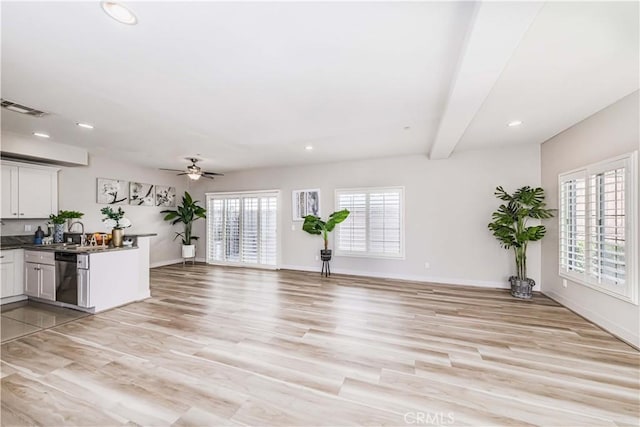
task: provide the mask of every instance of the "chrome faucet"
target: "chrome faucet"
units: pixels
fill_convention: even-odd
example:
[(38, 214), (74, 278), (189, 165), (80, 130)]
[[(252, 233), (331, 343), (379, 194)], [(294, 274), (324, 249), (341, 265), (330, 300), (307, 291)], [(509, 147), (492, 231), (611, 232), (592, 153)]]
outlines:
[(84, 224), (80, 221), (75, 221), (69, 224), (69, 231), (70, 233), (74, 225), (79, 224), (81, 228), (80, 246), (85, 246), (85, 233)]

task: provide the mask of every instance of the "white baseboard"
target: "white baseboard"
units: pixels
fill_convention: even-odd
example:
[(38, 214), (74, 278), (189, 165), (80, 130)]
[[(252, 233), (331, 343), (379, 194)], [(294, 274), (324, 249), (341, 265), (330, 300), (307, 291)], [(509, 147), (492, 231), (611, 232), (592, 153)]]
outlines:
[[(331, 273), (367, 277), (382, 278), (400, 280), (445, 284), (472, 286), (490, 288), (497, 288), (506, 289), (510, 288), (508, 281), (503, 282), (466, 279), (447, 278), (439, 277), (416, 275), (410, 275), (399, 273), (373, 272), (364, 272), (356, 270), (342, 269), (332, 269)], [(317, 267), (282, 265), (278, 268), (283, 269), (302, 271), (319, 272)]]
[(555, 292), (550, 291), (548, 292), (543, 292), (545, 295), (599, 326), (603, 329), (637, 348), (640, 348), (640, 336), (636, 335), (632, 332), (621, 326), (615, 323), (611, 322), (605, 317), (583, 306), (577, 304), (573, 301), (560, 295)]
[[(170, 265), (176, 264), (180, 264), (183, 262), (183, 258), (176, 258), (176, 259), (157, 261), (153, 263), (150, 264), (150, 268), (155, 268)], [(196, 257), (196, 262), (206, 262), (205, 258), (200, 258)], [(190, 260), (187, 262), (191, 262)]]
[(0, 305), (17, 302), (22, 301), (28, 299), (27, 295), (15, 295), (17, 296), (13, 296), (2, 298), (0, 300)]

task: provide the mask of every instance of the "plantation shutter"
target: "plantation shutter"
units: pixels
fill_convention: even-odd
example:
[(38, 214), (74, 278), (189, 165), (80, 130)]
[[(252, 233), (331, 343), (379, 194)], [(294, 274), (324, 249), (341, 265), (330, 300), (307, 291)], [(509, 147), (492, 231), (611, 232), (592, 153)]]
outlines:
[(225, 260), (230, 261), (240, 261), (240, 198), (225, 199), (225, 221), (224, 225), (225, 235)]
[(260, 243), (260, 264), (267, 265), (276, 265), (277, 259), (277, 197), (273, 196), (260, 198), (260, 229), (259, 233)]
[(338, 195), (338, 210), (348, 209), (350, 213), (346, 220), (338, 226), (337, 237), (337, 249), (340, 251), (357, 252), (366, 252), (367, 248), (367, 235), (366, 231), (367, 225), (367, 197), (366, 193), (342, 193)]
[(276, 267), (277, 263), (278, 243), (277, 233), (278, 213), (278, 194), (274, 192), (268, 193), (244, 194), (219, 194), (213, 193), (207, 195), (207, 261), (214, 263), (266, 266)]
[(624, 285), (626, 278), (626, 228), (625, 205), (625, 168), (623, 164), (618, 163), (618, 165), (610, 165), (610, 169), (589, 175), (590, 192), (588, 229), (589, 243), (588, 258), (589, 274), (590, 278), (600, 284), (605, 283), (613, 285)]
[(242, 199), (243, 201), (242, 228), (242, 237), (241, 241), (242, 247), (242, 262), (247, 263), (258, 263), (258, 257), (258, 198), (254, 197), (247, 197)]
[(337, 227), (336, 244), (338, 255), (354, 255), (378, 257), (399, 257), (403, 256), (402, 204), (403, 200), (403, 188), (379, 188), (348, 190), (336, 190), (336, 204), (338, 210), (347, 209), (351, 212), (349, 217)]
[(371, 253), (384, 254), (396, 254), (400, 253), (401, 233), (400, 202), (400, 194), (397, 190), (387, 192), (377, 192), (369, 194), (369, 250)]
[(560, 265), (561, 269), (568, 273), (582, 274), (585, 270), (586, 228), (586, 201), (585, 174), (584, 171), (564, 178), (560, 183)]
[(637, 153), (632, 153), (614, 159), (587, 166), (582, 170), (559, 176), (560, 199), (559, 227), (560, 231), (560, 274), (587, 286), (636, 304), (638, 297), (638, 258), (636, 250), (637, 216), (633, 212), (638, 203), (637, 178)]
[(208, 258), (212, 260), (220, 261), (224, 260), (225, 249), (224, 247), (225, 237), (223, 223), (224, 225), (224, 200), (216, 199), (209, 199), (207, 208), (209, 220), (208, 227)]

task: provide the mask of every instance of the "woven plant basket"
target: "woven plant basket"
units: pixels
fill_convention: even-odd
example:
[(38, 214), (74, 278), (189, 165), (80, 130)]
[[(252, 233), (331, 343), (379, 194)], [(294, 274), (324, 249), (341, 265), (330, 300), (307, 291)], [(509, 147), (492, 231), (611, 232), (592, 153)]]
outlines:
[(510, 276), (509, 280), (511, 287), (511, 296), (522, 299), (531, 299), (532, 295), (532, 289), (535, 285), (535, 280), (527, 278), (523, 280), (519, 279), (515, 276)]

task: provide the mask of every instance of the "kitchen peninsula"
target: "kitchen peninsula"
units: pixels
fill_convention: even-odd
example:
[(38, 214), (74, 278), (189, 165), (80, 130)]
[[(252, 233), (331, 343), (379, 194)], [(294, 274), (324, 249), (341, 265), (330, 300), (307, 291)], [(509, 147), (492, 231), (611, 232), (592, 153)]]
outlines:
[(37, 301), (94, 313), (149, 297), (149, 256), (150, 240), (155, 234), (127, 235), (133, 242), (133, 247), (120, 247), (82, 246), (75, 244), (37, 245), (20, 242), (20, 238), (3, 239), (1, 249), (2, 263), (2, 304), (22, 300), (29, 298)]

